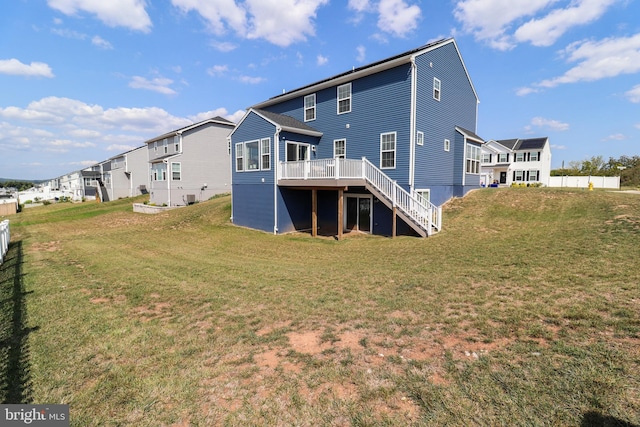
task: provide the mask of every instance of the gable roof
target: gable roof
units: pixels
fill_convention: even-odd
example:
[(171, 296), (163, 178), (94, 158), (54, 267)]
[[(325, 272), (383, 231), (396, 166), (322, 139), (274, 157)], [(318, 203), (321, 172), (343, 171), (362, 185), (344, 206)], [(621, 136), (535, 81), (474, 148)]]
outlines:
[(217, 115), (216, 117), (192, 124), (176, 130), (169, 132), (157, 137), (145, 141), (145, 144), (147, 144), (173, 136), (179, 135), (185, 132), (205, 125), (211, 123), (226, 125), (233, 127), (236, 125), (232, 122)]
[(420, 47), (383, 60), (372, 63), (334, 76), (273, 97), (265, 101), (254, 105), (253, 108), (259, 109), (304, 95), (310, 94), (323, 89), (345, 83), (395, 67), (404, 64), (413, 62), (415, 57), (449, 44), (453, 44), (461, 62), (476, 99), (478, 100), (477, 94), (456, 43), (452, 37), (447, 39), (441, 39), (424, 45)]
[(482, 138), (473, 132), (470, 131), (458, 126), (457, 125), (455, 129), (468, 139), (470, 139), (474, 141), (474, 142), (478, 142), (482, 144), (486, 143), (485, 142)]
[(495, 140), (495, 142), (513, 151), (521, 150), (542, 149), (548, 141), (548, 137), (538, 137), (540, 138), (519, 139)]
[(250, 108), (229, 136), (233, 135), (243, 122), (252, 112), (267, 121), (281, 130), (296, 133), (317, 137), (321, 137), (323, 133), (290, 116), (253, 108)]

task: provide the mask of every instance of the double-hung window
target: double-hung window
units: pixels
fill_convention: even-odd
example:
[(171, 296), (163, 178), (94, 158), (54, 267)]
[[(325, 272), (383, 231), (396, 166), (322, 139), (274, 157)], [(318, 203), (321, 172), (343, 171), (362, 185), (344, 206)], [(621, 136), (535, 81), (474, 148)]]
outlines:
[(440, 101), (441, 97), (441, 81), (438, 79), (434, 77), (433, 84), (433, 99)]
[(175, 137), (174, 135), (174, 150), (176, 153), (180, 152), (180, 136), (176, 135)]
[(514, 181), (523, 181), (524, 179), (524, 171), (520, 170), (516, 170), (515, 172), (514, 170)]
[(490, 153), (483, 153), (482, 156), (482, 163), (491, 163), (491, 161), (492, 157)]
[(236, 167), (236, 171), (240, 172), (244, 170), (244, 144), (242, 143), (237, 143), (235, 144), (236, 150), (235, 149)]
[(499, 163), (506, 163), (509, 161), (508, 158), (509, 157), (507, 153), (500, 153), (498, 159)]
[(531, 181), (538, 181), (539, 179), (539, 171), (537, 170), (532, 170), (530, 171), (529, 172), (529, 176), (528, 180)]
[(163, 138), (163, 148), (164, 154), (167, 154), (168, 152), (168, 141), (166, 137), (164, 140)]
[(467, 144), (466, 148), (466, 173), (473, 174), (479, 174), (480, 168), (480, 147), (478, 147), (473, 145)]
[(261, 170), (267, 170), (271, 169), (271, 164), (270, 160), (271, 156), (270, 151), (271, 142), (270, 138), (262, 138), (261, 141)]
[(338, 86), (337, 91), (337, 113), (340, 114), (347, 113), (351, 112), (351, 105), (352, 89), (351, 82), (343, 85)]
[(381, 161), (380, 165), (381, 169), (390, 169), (395, 168), (396, 164), (395, 160), (396, 158), (396, 132), (382, 133), (380, 137), (381, 155)]
[(181, 179), (181, 163), (177, 162), (172, 162), (171, 165), (171, 179), (174, 181), (180, 181)]
[(529, 160), (532, 161), (538, 161), (539, 159), (538, 152), (532, 152), (531, 151)]
[(312, 94), (304, 97), (304, 122), (316, 120), (316, 94)]
[(256, 139), (256, 141), (245, 142), (245, 154), (246, 170), (249, 171), (255, 170), (259, 170), (260, 166), (259, 161), (259, 143)]
[(449, 152), (450, 150), (450, 140), (448, 139), (444, 139), (444, 150), (445, 152)]
[(516, 152), (516, 156), (515, 160), (516, 162), (520, 162), (524, 161), (524, 153), (520, 152), (518, 152), (517, 154)]
[(346, 158), (346, 139), (336, 139), (338, 140), (334, 140), (334, 158)]
[(424, 145), (424, 134), (422, 131), (418, 131), (416, 137), (416, 144), (420, 146)]

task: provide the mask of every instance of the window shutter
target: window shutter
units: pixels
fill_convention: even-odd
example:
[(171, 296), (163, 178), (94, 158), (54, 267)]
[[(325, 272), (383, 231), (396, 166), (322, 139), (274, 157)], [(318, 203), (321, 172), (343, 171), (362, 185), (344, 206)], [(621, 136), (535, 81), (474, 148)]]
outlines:
[(516, 173), (517, 172), (513, 171), (513, 177), (512, 181), (514, 181), (515, 183), (516, 177)]
[(492, 163), (492, 155), (490, 152), (489, 157), (489, 163)]
[(541, 152), (538, 152), (538, 161), (542, 160), (541, 159)]

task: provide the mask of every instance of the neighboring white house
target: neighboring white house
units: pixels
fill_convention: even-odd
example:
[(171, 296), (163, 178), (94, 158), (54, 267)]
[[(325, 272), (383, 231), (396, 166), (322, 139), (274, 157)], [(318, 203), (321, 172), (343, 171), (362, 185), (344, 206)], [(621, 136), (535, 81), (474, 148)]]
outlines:
[(486, 186), (498, 184), (502, 186), (508, 186), (513, 183), (524, 184), (540, 183), (545, 186), (549, 186), (549, 182), (551, 167), (551, 153), (548, 137), (500, 140), (490, 140), (481, 146), (481, 184)]

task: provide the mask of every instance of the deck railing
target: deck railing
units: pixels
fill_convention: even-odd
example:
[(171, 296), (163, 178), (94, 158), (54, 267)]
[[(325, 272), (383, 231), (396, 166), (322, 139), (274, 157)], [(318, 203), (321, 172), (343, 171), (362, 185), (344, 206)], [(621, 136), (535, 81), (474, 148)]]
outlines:
[(9, 220), (5, 220), (0, 223), (0, 264), (2, 264), (5, 256), (8, 250), (10, 238), (9, 224)]
[(290, 162), (281, 162), (278, 171), (278, 179), (363, 179), (389, 200), (393, 206), (398, 208), (424, 229), (429, 236), (434, 230), (441, 231), (441, 208), (436, 206), (417, 193), (413, 195), (405, 190), (378, 168), (365, 158), (360, 160), (348, 159), (324, 159)]

